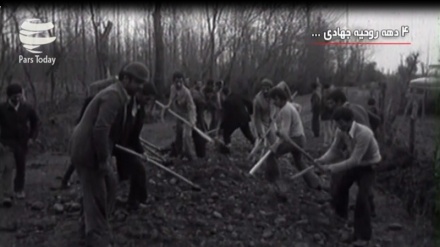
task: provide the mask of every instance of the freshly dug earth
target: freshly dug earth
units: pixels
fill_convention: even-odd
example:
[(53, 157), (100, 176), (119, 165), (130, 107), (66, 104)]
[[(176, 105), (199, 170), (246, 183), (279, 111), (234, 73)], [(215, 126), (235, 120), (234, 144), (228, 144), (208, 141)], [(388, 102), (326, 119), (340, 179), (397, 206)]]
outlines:
[[(322, 246), (334, 247), (349, 246), (340, 241), (349, 232), (332, 218), (333, 214), (328, 204), (328, 195), (324, 192), (309, 190), (302, 179), (290, 180), (291, 176), (297, 172), (289, 163), (291, 159), (284, 159), (280, 161), (283, 177), (290, 186), (287, 202), (280, 201), (271, 193), (260, 170), (254, 178), (247, 174), (253, 164), (245, 158), (252, 148), (239, 131), (233, 135), (232, 153), (228, 156), (222, 155), (215, 151), (214, 147), (209, 146), (208, 157), (192, 162), (175, 163), (171, 168), (204, 188), (201, 192), (193, 191), (190, 187), (174, 177), (151, 165), (147, 164), (149, 195), (148, 207), (130, 215), (125, 212), (121, 207), (117, 208), (111, 220), (116, 246), (275, 246), (307, 247)], [(56, 190), (60, 183), (56, 176), (61, 176), (69, 164), (67, 154), (46, 152), (29, 160), (26, 189), (28, 196), (25, 201), (20, 201), (11, 209), (0, 209), (0, 247), (74, 247), (81, 246), (81, 235), (79, 229), (79, 190), (77, 182), (67, 191)], [(396, 197), (377, 189), (376, 192), (377, 216), (374, 220), (374, 239), (371, 246), (394, 247), (433, 246), (430, 226), (425, 219), (416, 220), (408, 215), (401, 200)], [(172, 123), (162, 124), (157, 123), (144, 126), (143, 137), (160, 146), (164, 146), (173, 140)], [(323, 151), (320, 147), (321, 139), (311, 137), (310, 129), (306, 128), (308, 137), (307, 151), (313, 156), (319, 156)], [(304, 122), (307, 127), (310, 118), (307, 107), (304, 107)], [(126, 186), (122, 185), (120, 195), (126, 195)]]

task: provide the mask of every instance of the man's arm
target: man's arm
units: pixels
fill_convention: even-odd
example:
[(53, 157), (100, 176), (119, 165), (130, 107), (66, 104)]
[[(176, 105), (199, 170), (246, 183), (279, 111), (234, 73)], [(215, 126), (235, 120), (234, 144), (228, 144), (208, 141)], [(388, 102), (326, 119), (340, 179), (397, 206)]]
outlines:
[[(286, 109), (281, 109), (281, 110), (278, 115), (277, 120), (277, 124), (278, 132), (283, 136), (289, 136), (290, 134), (290, 128), (292, 121), (292, 117), (290, 113), (291, 112), (286, 111)], [(277, 139), (273, 145), (272, 144), (271, 150), (276, 150), (278, 147), (283, 141), (280, 137), (277, 137)]]
[(340, 157), (340, 152), (338, 149), (340, 145), (341, 138), (341, 134), (342, 134), (340, 129), (337, 129), (332, 143), (330, 147), (326, 152), (326, 153), (316, 160), (319, 162), (324, 163), (328, 163), (332, 162), (336, 159)]
[(253, 116), (255, 129), (258, 137), (262, 137), (263, 133), (263, 125), (261, 120), (262, 116), (262, 110), (258, 101), (258, 98), (255, 98), (253, 104), (253, 112), (254, 112)]
[(29, 113), (30, 132), (30, 138), (32, 139), (36, 139), (38, 135), (39, 123), (39, 119), (36, 112), (33, 108), (30, 108)]
[(101, 164), (107, 161), (107, 160), (110, 155), (110, 148), (109, 146), (110, 140), (109, 136), (111, 127), (121, 107), (118, 96), (116, 92), (108, 92), (107, 94), (102, 96), (104, 97), (100, 99), (99, 106), (98, 115), (93, 128), (92, 135), (92, 141), (96, 151), (97, 159), (98, 163)]
[(354, 138), (356, 138), (355, 145), (351, 154), (349, 158), (345, 160), (331, 165), (333, 172), (337, 172), (345, 170), (349, 168), (360, 164), (362, 160), (363, 157), (368, 149), (370, 143), (374, 137), (370, 135), (366, 132), (361, 132)]

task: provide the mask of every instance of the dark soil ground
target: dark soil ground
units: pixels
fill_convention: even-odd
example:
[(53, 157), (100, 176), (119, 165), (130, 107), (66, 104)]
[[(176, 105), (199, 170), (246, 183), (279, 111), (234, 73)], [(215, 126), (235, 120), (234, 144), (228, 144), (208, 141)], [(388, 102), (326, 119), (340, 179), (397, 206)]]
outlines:
[[(252, 147), (244, 138), (241, 133), (237, 132), (233, 135), (232, 154), (228, 156), (219, 154), (211, 145), (207, 157), (193, 162), (176, 163), (171, 168), (203, 187), (203, 191), (199, 192), (193, 191), (189, 186), (151, 165), (146, 164), (149, 190), (148, 208), (128, 216), (122, 208), (118, 208), (111, 220), (116, 246), (275, 246), (312, 247), (316, 246), (337, 247), (350, 246), (341, 242), (341, 237), (348, 234), (347, 229), (333, 221), (327, 193), (309, 190), (302, 179), (290, 180), (291, 176), (297, 172), (289, 163), (291, 159), (284, 159), (280, 162), (284, 178), (290, 186), (287, 202), (278, 201), (269, 191), (260, 170), (254, 178), (246, 174), (254, 164), (245, 159)], [(68, 190), (56, 190), (60, 183), (58, 177), (63, 174), (69, 163), (65, 153), (57, 151), (57, 146), (52, 145), (48, 151), (33, 154), (29, 159), (27, 169), (26, 200), (17, 202), (12, 209), (0, 209), (0, 247), (81, 247), (79, 227), (79, 190), (77, 182)], [(405, 203), (378, 184), (375, 189), (377, 209), (377, 217), (373, 219), (374, 229), (374, 238), (370, 246), (393, 247), (433, 247), (432, 228), (426, 217), (410, 216), (406, 210)], [(145, 125), (142, 137), (160, 146), (165, 146), (173, 140), (172, 123), (156, 123)], [(310, 129), (306, 128), (308, 139), (306, 150), (315, 158), (323, 152), (320, 139), (312, 137)], [(78, 106), (67, 113), (57, 115), (56, 119), (73, 122), (79, 108)], [(303, 113), (305, 125), (309, 126), (308, 97), (299, 97), (298, 101), (305, 106)], [(47, 139), (63, 139), (68, 131), (64, 129), (59, 131), (52, 130)], [(125, 194), (127, 186), (123, 185), (120, 193)], [(426, 141), (419, 144), (422, 148), (428, 145)], [(353, 193), (351, 203), (355, 203)]]

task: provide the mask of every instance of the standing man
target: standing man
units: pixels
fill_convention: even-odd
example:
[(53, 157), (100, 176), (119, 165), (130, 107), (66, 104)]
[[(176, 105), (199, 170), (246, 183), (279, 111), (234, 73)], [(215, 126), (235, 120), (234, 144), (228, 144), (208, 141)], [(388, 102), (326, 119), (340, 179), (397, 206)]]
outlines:
[[(137, 92), (136, 97), (132, 98), (127, 106), (127, 114), (125, 126), (122, 135), (117, 144), (128, 148), (138, 153), (144, 153), (144, 149), (140, 141), (141, 132), (143, 128), (146, 115), (146, 107), (153, 102), (157, 94), (153, 83), (148, 82), (144, 84), (143, 88), (141, 92)], [(121, 181), (128, 179), (130, 182), (130, 186), (127, 204), (127, 208), (132, 211), (145, 207), (147, 198), (147, 190), (146, 171), (142, 160), (121, 150), (115, 149), (113, 153), (116, 159), (116, 161), (118, 172)]]
[(16, 173), (14, 181), (14, 189), (16, 198), (21, 199), (25, 198), (24, 186), (25, 184), (25, 178), (26, 158), (29, 145), (37, 138), (39, 121), (35, 110), (28, 104), (23, 101), (23, 88), (18, 84), (12, 84), (7, 87), (7, 101), (0, 105), (0, 128), (1, 132), (0, 137), (0, 142), (5, 146), (11, 149), (14, 154)]
[[(196, 123), (196, 108), (191, 92), (184, 84), (184, 78), (183, 74), (179, 72), (175, 72), (173, 75), (173, 83), (171, 87), (169, 102), (162, 110), (162, 120), (167, 109), (168, 109), (173, 105), (177, 114), (178, 114), (190, 122), (194, 127)], [(191, 127), (183, 123), (181, 120), (177, 119), (176, 122), (176, 138), (175, 145), (178, 153), (182, 158), (186, 158), (190, 161), (193, 160), (193, 152), (191, 143), (192, 131)]]
[[(381, 160), (381, 156), (378, 145), (373, 133), (370, 128), (355, 121), (353, 111), (349, 108), (345, 107), (341, 107), (334, 111), (333, 118), (338, 127), (335, 134), (335, 138), (331, 146), (324, 155), (315, 161), (320, 164), (327, 165), (325, 169), (333, 176), (339, 176), (337, 180), (332, 180), (332, 191), (331, 189), (332, 201), (331, 203), (337, 215), (347, 221), (348, 215), (349, 191), (351, 186), (356, 182), (359, 187), (356, 202), (354, 218), (354, 232), (353, 241), (362, 241), (355, 246), (366, 246), (358, 244), (363, 244), (371, 239), (372, 232), (371, 219), (371, 202), (369, 198), (371, 194), (371, 190), (374, 179), (374, 173), (373, 166), (377, 165)], [(347, 151), (349, 154), (348, 158), (342, 161), (334, 163), (336, 159), (343, 158), (339, 154)]]
[(323, 137), (323, 147), (327, 147), (331, 144), (332, 140), (332, 120), (331, 118), (333, 109), (329, 108), (327, 104), (327, 100), (328, 96), (332, 90), (330, 84), (324, 84), (322, 91), (322, 100), (321, 102), (322, 106), (321, 117)]
[(312, 130), (314, 134), (315, 138), (320, 136), (320, 118), (322, 102), (322, 100), (321, 93), (322, 89), (320, 84), (319, 81), (312, 83), (313, 92), (311, 97), (311, 101), (312, 121)]
[[(274, 87), (270, 92), (269, 95), (276, 107), (280, 109), (276, 121), (277, 130), (280, 134), (278, 135), (290, 137), (299, 147), (304, 147), (306, 140), (303, 125), (299, 113), (292, 103), (288, 102), (288, 97), (285, 91), (278, 87)], [(302, 160), (302, 153), (297, 150), (288, 143), (279, 138), (270, 146), (271, 153), (267, 159), (266, 168), (266, 177), (269, 182), (275, 186), (279, 193), (284, 194), (287, 190), (284, 184), (279, 179), (280, 173), (277, 158), (289, 152), (292, 154), (296, 168), (300, 171), (308, 167)], [(307, 172), (304, 176), (306, 182), (311, 188), (320, 189), (320, 178), (313, 172)]]
[(251, 144), (254, 144), (255, 140), (250, 128), (249, 124), (251, 120), (251, 116), (253, 112), (252, 102), (240, 95), (232, 93), (230, 94), (228, 88), (223, 88), (222, 93), (224, 95), (220, 96), (225, 99), (222, 103), (222, 116), (220, 124), (219, 130), (216, 135), (219, 135), (221, 131), (223, 135), (223, 141), (226, 146), (222, 145), (219, 150), (223, 153), (228, 153), (231, 151), (229, 149), (231, 141), (231, 136), (235, 131), (236, 129), (240, 128), (241, 131)]
[[(80, 121), (75, 127), (72, 134), (70, 145), (70, 150), (71, 162), (74, 164), (79, 177), (83, 196), (83, 210), (85, 225), (86, 245), (92, 247), (111, 246), (111, 236), (108, 218), (112, 212), (115, 200), (116, 180), (111, 169), (111, 156), (113, 149), (115, 143), (122, 137), (121, 133), (124, 129), (127, 115), (126, 107), (130, 100), (137, 92), (141, 90), (144, 84), (149, 78), (149, 72), (144, 64), (138, 62), (134, 62), (124, 66), (119, 75), (119, 81), (109, 86), (100, 92), (94, 97), (86, 108)], [(124, 112), (122, 119), (117, 119), (117, 116), (120, 111)]]
[[(261, 139), (264, 138), (271, 146), (275, 141), (276, 137), (275, 132), (275, 124), (273, 120), (274, 115), (276, 111), (270, 101), (269, 92), (273, 85), (272, 81), (268, 79), (263, 79), (261, 83), (261, 89), (259, 93), (255, 97), (253, 103), (253, 117), (257, 138)], [(270, 129), (267, 136), (263, 136), (268, 129)]]
[[(195, 88), (191, 89), (191, 93), (196, 107), (196, 127), (203, 132), (207, 132), (207, 125), (204, 118), (207, 107), (207, 95), (213, 94), (212, 88), (203, 88), (202, 85), (197, 85), (197, 83)], [(192, 136), (197, 157), (201, 158), (205, 157), (206, 153), (206, 141), (197, 131), (193, 130), (192, 132)]]
[[(371, 126), (369, 116), (365, 108), (360, 105), (351, 103), (347, 101), (347, 97), (343, 91), (339, 89), (335, 89), (328, 95), (326, 104), (332, 113), (336, 108), (341, 107), (347, 108), (351, 110), (353, 114), (354, 121), (367, 127), (371, 129)], [(371, 211), (373, 216), (377, 215), (376, 214), (375, 210), (374, 197), (373, 190), (369, 190), (371, 191), (370, 198), (370, 204), (372, 209)], [(336, 181), (340, 177), (336, 176), (331, 179)]]
[(222, 115), (223, 111), (222, 106), (223, 108), (223, 101), (225, 100), (226, 96), (223, 91), (224, 87), (224, 82), (220, 80), (214, 83), (214, 91), (216, 96), (215, 99), (215, 106), (213, 119), (210, 124), (210, 130), (216, 129), (217, 130), (219, 129), (222, 119)]
[(7, 208), (11, 207), (13, 203), (13, 183), (14, 161), (14, 156), (12, 151), (7, 147), (0, 143), (0, 198), (2, 205)]

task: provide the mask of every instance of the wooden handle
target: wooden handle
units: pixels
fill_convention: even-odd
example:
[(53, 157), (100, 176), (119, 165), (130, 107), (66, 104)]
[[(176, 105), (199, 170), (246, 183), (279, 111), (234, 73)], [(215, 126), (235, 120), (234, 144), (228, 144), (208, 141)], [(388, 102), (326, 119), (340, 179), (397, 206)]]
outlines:
[[(170, 109), (167, 109), (171, 114), (189, 126), (198, 133), (206, 140), (209, 142), (213, 143), (214, 141), (210, 136), (206, 134), (195, 126), (194, 126), (188, 121), (184, 118), (179, 115)], [(165, 105), (164, 105), (158, 101), (155, 101), (156, 104), (163, 108), (165, 108)]]

